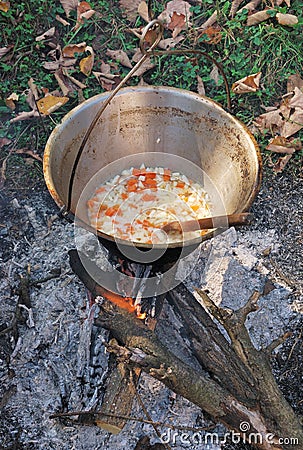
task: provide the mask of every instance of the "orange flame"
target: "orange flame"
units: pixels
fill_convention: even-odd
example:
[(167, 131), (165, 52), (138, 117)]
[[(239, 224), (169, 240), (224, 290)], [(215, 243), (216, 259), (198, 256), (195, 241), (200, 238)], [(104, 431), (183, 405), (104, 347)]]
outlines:
[(146, 313), (140, 313), (140, 309), (137, 308), (139, 307), (134, 306), (134, 299), (131, 297), (123, 297), (117, 294), (107, 290), (100, 286), (98, 286), (97, 290), (100, 295), (119, 307), (126, 310), (131, 313), (135, 313), (137, 317), (138, 318), (142, 320), (146, 319)]

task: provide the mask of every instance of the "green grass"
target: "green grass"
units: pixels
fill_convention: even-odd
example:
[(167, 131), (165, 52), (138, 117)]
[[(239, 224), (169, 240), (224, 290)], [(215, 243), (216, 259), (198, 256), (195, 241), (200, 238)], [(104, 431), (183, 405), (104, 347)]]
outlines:
[[(117, 1), (94, 0), (89, 3), (97, 13), (75, 31), (76, 13), (72, 12), (68, 19), (70, 26), (65, 27), (55, 19), (57, 14), (66, 19), (64, 11), (59, 1), (47, 1), (29, 0), (20, 2), (11, 2), (11, 9), (6, 13), (0, 11), (0, 25), (2, 36), (2, 47), (13, 45), (13, 51), (0, 60), (1, 97), (0, 102), (0, 137), (12, 138), (14, 146), (19, 148), (33, 146), (32, 150), (42, 154), (46, 139), (56, 123), (60, 122), (63, 116), (78, 103), (77, 93), (72, 94), (67, 104), (47, 117), (9, 124), (9, 120), (19, 112), (31, 109), (26, 102), (29, 77), (33, 78), (38, 87), (47, 88), (50, 92), (59, 88), (54, 75), (42, 68), (42, 62), (50, 59), (46, 56), (50, 49), (45, 42), (36, 42), (35, 38), (55, 25), (57, 42), (63, 47), (70, 43), (85, 42), (93, 47), (95, 54), (94, 70), (99, 71), (102, 60), (110, 63), (110, 58), (105, 54), (107, 49), (122, 49), (131, 57), (139, 43), (138, 38), (127, 30), (131, 27), (138, 27), (145, 24), (139, 17), (133, 25), (122, 15)], [(202, 4), (191, 7), (193, 13), (192, 24), (184, 34), (185, 38), (176, 48), (190, 49), (194, 47), (206, 52), (222, 64), (230, 85), (237, 80), (257, 71), (262, 71), (261, 89), (255, 93), (240, 95), (232, 94), (232, 112), (249, 126), (257, 115), (263, 112), (262, 106), (272, 106), (278, 103), (286, 90), (287, 77), (297, 72), (302, 73), (303, 59), (302, 9), (298, 1), (293, 3), (290, 9), (283, 5), (274, 9), (269, 20), (254, 26), (246, 27), (247, 12), (239, 13), (232, 19), (229, 15), (231, 2), (218, 0), (216, 2), (205, 0)], [(183, 89), (197, 90), (197, 72), (202, 77), (206, 90), (206, 95), (225, 105), (226, 95), (223, 81), (220, 79), (218, 85), (211, 78), (212, 63), (206, 59), (187, 58), (179, 56), (163, 56), (157, 58), (156, 67), (144, 75), (144, 80), (150, 84), (175, 86)], [(211, 44), (203, 35), (198, 40), (196, 30), (211, 14), (216, 7), (218, 14), (218, 22), (221, 28), (222, 38), (218, 44)], [(94, 76), (84, 77), (77, 64), (73, 75), (86, 84), (87, 88), (82, 91), (85, 99), (103, 91)], [(299, 22), (295, 27), (280, 26), (274, 16), (277, 12), (288, 12), (298, 16)], [(16, 111), (12, 112), (5, 106), (5, 98), (13, 92), (19, 94)], [(300, 165), (302, 161), (302, 152), (298, 152), (292, 160), (293, 164)], [(160, 13), (167, 2), (153, 2), (156, 6), (156, 14)], [(118, 64), (116, 70), (122, 78), (129, 71)], [(257, 137), (263, 149), (266, 144), (266, 138)], [(130, 83), (135, 84), (140, 80), (135, 76)], [(3, 149), (0, 161), (5, 157), (7, 149)], [(299, 137), (303, 137), (300, 131)]]

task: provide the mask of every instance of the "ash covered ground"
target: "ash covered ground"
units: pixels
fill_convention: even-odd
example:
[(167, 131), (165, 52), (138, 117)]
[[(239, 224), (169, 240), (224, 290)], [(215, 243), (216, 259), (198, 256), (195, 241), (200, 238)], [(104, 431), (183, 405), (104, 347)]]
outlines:
[[(4, 189), (1, 195), (0, 244), (1, 255), (0, 304), (0, 449), (39, 450), (134, 449), (140, 438), (148, 436), (152, 446), (160, 441), (151, 425), (130, 421), (119, 435), (112, 435), (94, 425), (66, 419), (49, 419), (51, 413), (67, 410), (71, 411), (86, 410), (98, 406), (106, 378), (108, 361), (103, 342), (108, 332), (94, 326), (87, 318), (97, 314), (97, 308), (90, 305), (86, 290), (69, 267), (68, 250), (75, 247), (73, 226), (57, 217), (58, 210), (45, 188), (41, 187), (21, 195), (18, 190)], [(273, 370), (283, 393), (300, 415), (303, 411), (301, 394), (302, 372), (302, 324), (303, 298), (302, 294), (303, 204), (303, 179), (286, 172), (276, 176), (268, 176), (252, 209), (256, 219), (251, 226), (240, 230), (231, 229), (201, 245), (198, 260), (195, 254), (179, 265), (178, 274), (181, 279), (186, 272), (186, 282), (190, 290), (197, 286), (207, 289), (218, 304), (234, 308), (241, 306), (255, 289), (264, 291), (258, 312), (249, 314), (247, 325), (254, 343), (258, 347), (262, 347), (288, 330), (294, 331), (292, 337), (277, 349), (273, 357)], [(153, 420), (160, 422), (193, 427), (209, 426), (208, 419), (199, 408), (176, 395), (155, 379), (143, 374), (137, 389)], [(159, 319), (157, 330), (160, 337), (173, 349), (180, 325), (166, 304)], [(221, 445), (209, 445), (181, 442), (181, 432), (169, 437), (169, 447), (176, 449), (186, 448), (219, 450)], [(140, 404), (134, 399), (132, 417), (145, 417)], [(218, 424), (211, 432), (222, 436), (225, 430)], [(247, 447), (231, 444), (223, 448), (238, 450)], [(164, 427), (159, 429), (167, 438), (168, 429)], [(89, 331), (91, 342), (85, 341)]]

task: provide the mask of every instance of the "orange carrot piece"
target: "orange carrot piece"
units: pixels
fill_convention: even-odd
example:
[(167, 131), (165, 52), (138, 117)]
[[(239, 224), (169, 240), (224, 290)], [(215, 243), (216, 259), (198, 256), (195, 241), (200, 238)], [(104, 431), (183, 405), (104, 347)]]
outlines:
[(184, 188), (185, 184), (186, 183), (182, 181), (178, 181), (176, 185), (176, 187), (180, 188)]
[(155, 179), (157, 174), (154, 172), (145, 172), (144, 175), (145, 175), (145, 179)]

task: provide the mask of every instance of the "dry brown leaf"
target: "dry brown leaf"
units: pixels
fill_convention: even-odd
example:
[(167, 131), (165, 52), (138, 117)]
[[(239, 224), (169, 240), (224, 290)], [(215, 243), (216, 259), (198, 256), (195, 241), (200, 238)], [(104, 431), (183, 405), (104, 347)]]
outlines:
[(148, 23), (150, 21), (148, 7), (147, 3), (145, 1), (141, 1), (137, 9), (137, 11), (141, 18), (147, 22)]
[(281, 131), (281, 135), (285, 137), (289, 137), (293, 135), (303, 128), (303, 110), (298, 108), (292, 113), (287, 121), (285, 121), (282, 127)]
[(288, 101), (288, 106), (291, 108), (299, 108), (303, 109), (303, 92), (297, 87), (295, 87), (294, 92), (294, 96), (290, 99)]
[(274, 132), (279, 131), (283, 125), (284, 121), (281, 113), (279, 109), (276, 109), (276, 110), (265, 113), (257, 117), (254, 122), (257, 125), (261, 132), (264, 132), (270, 130)]
[(244, 0), (233, 0), (231, 5), (230, 16), (233, 18), (235, 15), (240, 5), (243, 1)]
[(178, 12), (173, 12), (173, 15), (171, 16), (171, 20), (167, 27), (168, 29), (172, 31), (172, 34), (173, 38), (177, 36), (182, 30), (186, 28), (186, 18), (184, 14), (176, 13)]
[(277, 20), (280, 25), (292, 26), (297, 24), (298, 22), (298, 17), (294, 15), (290, 14), (286, 14), (278, 13), (276, 15)]
[(53, 112), (58, 109), (66, 103), (68, 102), (69, 98), (67, 97), (58, 97), (50, 94), (37, 101), (37, 106), (40, 113), (44, 115), (49, 115)]
[(95, 14), (95, 12), (91, 7), (89, 3), (85, 1), (82, 1), (78, 4), (77, 9), (77, 19), (75, 27), (74, 26), (73, 30), (77, 30), (84, 22), (84, 19), (88, 20), (91, 17)]
[(24, 148), (25, 149), (18, 149), (13, 151), (13, 153), (20, 154), (28, 155), (29, 156), (41, 162), (43, 161), (41, 157), (36, 153), (35, 154), (32, 150)]
[(82, 53), (85, 51), (86, 47), (86, 42), (81, 42), (83, 43), (75, 44), (70, 44), (66, 46), (62, 49), (62, 53), (63, 57), (72, 58), (76, 57), (75, 56), (75, 53)]
[(167, 28), (172, 31), (172, 36), (175, 37), (184, 29), (186, 28), (186, 26), (191, 24), (189, 20), (193, 13), (190, 10), (191, 5), (187, 2), (183, 0), (173, 0), (168, 2), (165, 9), (160, 15), (158, 19), (166, 23)]
[(81, 60), (79, 64), (80, 68), (80, 71), (87, 76), (89, 76), (91, 73), (93, 67), (94, 61), (94, 52), (92, 47), (91, 46), (87, 46), (85, 49), (86, 52), (87, 50), (90, 54), (90, 55), (82, 59)]
[(289, 140), (283, 136), (277, 136), (270, 140), (268, 145), (267, 145), (266, 149), (271, 151), (273, 152), (280, 153), (293, 154), (297, 149), (295, 145)]
[(198, 74), (197, 76), (197, 90), (200, 95), (205, 95), (205, 89), (204, 84), (202, 79)]
[(293, 92), (296, 87), (300, 89), (301, 90), (303, 90), (303, 80), (297, 72), (296, 74), (290, 75), (287, 81), (287, 92)]
[(259, 73), (252, 74), (235, 82), (232, 86), (232, 90), (234, 93), (241, 94), (245, 93), (256, 92), (259, 88), (260, 80), (261, 76), (261, 72), (257, 72)]
[(215, 65), (213, 65), (213, 67), (210, 73), (210, 76), (209, 74), (210, 79), (214, 80), (215, 84), (218, 85), (219, 81), (219, 71), (217, 66)]
[(201, 34), (197, 37), (199, 38), (203, 38), (205, 35), (205, 43), (212, 44), (218, 44), (221, 40), (222, 39), (221, 28), (217, 25), (213, 26), (211, 26), (203, 30)]
[(19, 97), (18, 95), (19, 94), (13, 93), (9, 95), (10, 96), (6, 98), (5, 101), (6, 106), (12, 110), (14, 110), (16, 108), (15, 101), (18, 101)]
[(93, 72), (93, 74), (96, 78), (104, 90), (109, 91), (113, 89), (117, 84), (118, 83), (114, 80), (115, 76), (118, 80), (119, 78), (119, 77), (113, 75), (113, 78), (106, 76), (110, 74), (105, 74), (101, 72)]
[(251, 16), (248, 16), (246, 25), (249, 26), (255, 25), (267, 20), (270, 19), (270, 15), (267, 13), (271, 10), (263, 10), (250, 15)]
[(217, 15), (218, 17), (217, 9), (209, 18), (209, 19), (204, 22), (198, 29), (197, 31), (199, 32), (208, 28), (214, 25), (217, 21)]
[(54, 75), (59, 85), (64, 96), (68, 96), (69, 94), (84, 88), (87, 86), (68, 74), (66, 74), (67, 71), (61, 68), (54, 73)]
[(253, 11), (257, 9), (257, 7), (261, 2), (261, 0), (253, 0), (251, 1), (245, 5), (239, 10), (238, 9), (238, 14), (244, 11), (245, 9), (249, 11)]
[(0, 11), (7, 12), (10, 8), (10, 2), (8, 1), (0, 1)]
[(13, 49), (14, 45), (8, 45), (10, 46), (0, 48), (0, 58), (7, 54), (8, 53)]
[(60, 0), (60, 4), (61, 3), (67, 17), (69, 17), (71, 11), (76, 10), (77, 10), (78, 2), (78, 0)]
[(36, 110), (33, 110), (29, 111), (24, 111), (17, 115), (17, 116), (10, 120), (10, 123), (14, 123), (14, 122), (26, 120), (31, 119), (34, 117), (39, 117), (39, 112)]
[(68, 73), (68, 70), (66, 68), (62, 68), (62, 72), (64, 76), (68, 78), (72, 83), (81, 89), (87, 88), (86, 87), (86, 85)]
[(119, 0), (119, 4), (121, 9), (123, 10), (125, 15), (127, 19), (131, 22), (135, 21), (136, 18), (138, 14), (138, 8), (141, 2), (141, 0)]
[(41, 35), (36, 37), (35, 40), (37, 42), (43, 41), (43, 40), (51, 38), (55, 35), (55, 27), (53, 27), (51, 28)]
[(106, 55), (120, 62), (122, 65), (131, 69), (132, 67), (131, 61), (130, 60), (127, 54), (122, 50), (112, 50), (108, 49), (106, 52)]
[(12, 141), (9, 139), (5, 137), (1, 137), (3, 138), (0, 138), (0, 149), (5, 146), (11, 143)]
[(58, 15), (55, 16), (55, 17), (57, 21), (61, 23), (64, 26), (68, 26), (71, 24), (60, 16)]
[(279, 6), (283, 4), (284, 1), (286, 3), (289, 8), (290, 6), (290, 0), (271, 0), (272, 6)]
[(279, 158), (275, 164), (273, 166), (273, 170), (277, 173), (278, 173), (282, 172), (289, 160), (291, 159), (292, 155), (287, 154), (287, 155), (284, 156)]
[(176, 45), (184, 39), (184, 36), (178, 36), (175, 38), (168, 38), (164, 39), (159, 42), (158, 47), (165, 50), (168, 50), (175, 47)]
[[(144, 73), (153, 68), (157, 65), (151, 61), (149, 57), (147, 60), (145, 60), (134, 74), (133, 76), (142, 76)], [(142, 54), (140, 49), (137, 49), (136, 53), (133, 55), (132, 60), (133, 61), (136, 63), (141, 59), (142, 55)]]

